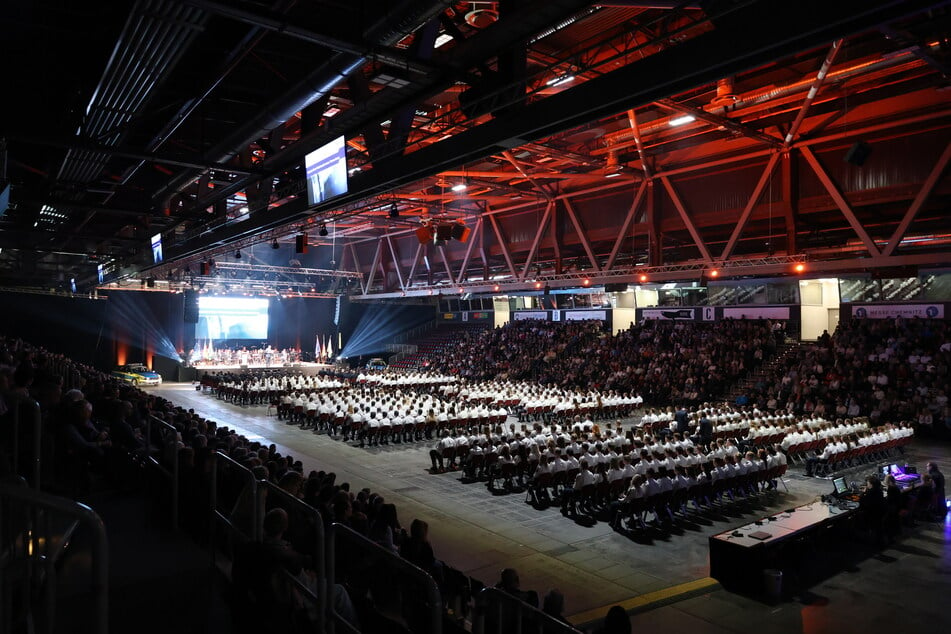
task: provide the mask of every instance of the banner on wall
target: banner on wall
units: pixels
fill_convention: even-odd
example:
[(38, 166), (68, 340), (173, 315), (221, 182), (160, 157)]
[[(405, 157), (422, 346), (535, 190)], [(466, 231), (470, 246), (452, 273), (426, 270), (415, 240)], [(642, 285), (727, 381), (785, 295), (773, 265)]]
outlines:
[(564, 321), (581, 320), (598, 320), (603, 321), (607, 319), (607, 312), (604, 310), (573, 310), (569, 311), (564, 311)]
[(472, 320), (487, 320), (492, 318), (492, 313), (485, 311), (473, 311), (469, 313), (469, 318)]
[(561, 311), (559, 310), (553, 310), (552, 312), (551, 319), (553, 322), (557, 322), (561, 321)]
[(885, 319), (901, 317), (906, 318), (933, 318), (944, 319), (944, 304), (898, 304), (894, 305), (852, 305), (852, 316), (861, 319)]
[(547, 311), (517, 311), (512, 314), (514, 320), (531, 320), (535, 319), (540, 320), (548, 320), (548, 315)]
[(695, 320), (695, 309), (644, 309), (642, 313), (642, 318), (646, 320), (648, 319), (667, 320)]
[(790, 311), (789, 307), (737, 307), (735, 308), (723, 308), (723, 319), (738, 319), (755, 320), (759, 319), (790, 320)]

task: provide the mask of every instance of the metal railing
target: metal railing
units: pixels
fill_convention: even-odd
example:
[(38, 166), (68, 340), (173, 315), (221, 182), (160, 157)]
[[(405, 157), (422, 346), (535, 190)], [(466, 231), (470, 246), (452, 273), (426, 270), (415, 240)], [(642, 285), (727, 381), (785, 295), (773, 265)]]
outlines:
[[(214, 542), (217, 524), (221, 523), (231, 532), (239, 536), (246, 541), (259, 541), (261, 537), (261, 528), (263, 519), (260, 500), (259, 483), (251, 471), (222, 452), (218, 451), (214, 454), (210, 477), (210, 501), (212, 553), (215, 547)], [(235, 502), (235, 506), (225, 512), (218, 508), (219, 490), (219, 469), (227, 469), (238, 475), (238, 479), (244, 481), (244, 488), (239, 493)], [(250, 505), (248, 517), (248, 526), (242, 527), (235, 521), (233, 510), (244, 501)]]
[[(336, 544), (339, 539), (355, 545), (362, 553), (374, 559), (374, 572), (379, 571), (379, 566), (393, 570), (406, 576), (415, 581), (424, 592), (423, 596), (427, 609), (428, 634), (442, 634), (443, 606), (440, 589), (431, 575), (398, 555), (346, 526), (334, 522), (327, 533), (327, 588), (333, 588), (336, 583)], [(327, 607), (328, 614), (331, 618), (328, 623), (330, 632), (334, 633), (336, 625), (342, 625), (346, 631), (358, 634), (360, 631), (338, 614), (331, 602)]]
[[(319, 511), (281, 488), (270, 481), (260, 480), (257, 489), (266, 491), (269, 499), (277, 499), (277, 504), (288, 513), (291, 524), (297, 527), (298, 534), (301, 526), (296, 522), (303, 520), (309, 529), (313, 531), (313, 541), (309, 541), (303, 553), (312, 556), (317, 582), (317, 592), (315, 593), (298, 579), (285, 570), (286, 576), (297, 588), (303, 598), (315, 606), (318, 621), (316, 630), (323, 633), (325, 625), (328, 588), (325, 560), (326, 555), (324, 523)], [(263, 517), (260, 517), (261, 530), (263, 534)]]
[(26, 466), (31, 472), (30, 485), (38, 491), (40, 487), (42, 438), (41, 429), (41, 412), (39, 404), (32, 399), (20, 396), (15, 399), (13, 410), (13, 439), (13, 446), (12, 450), (13, 458), (13, 472), (21, 476), (20, 469), (21, 450), (20, 448), (21, 424), (29, 419), (32, 433), (32, 449), (30, 457), (30, 464)]
[(507, 634), (521, 634), (525, 632), (535, 632), (539, 634), (581, 634), (581, 631), (567, 623), (558, 620), (546, 613), (514, 596), (494, 587), (486, 587), (476, 597), (472, 620), (472, 634), (487, 634), (487, 620), (494, 622), (495, 628), (488, 628), (488, 632), (497, 632)]
[[(92, 608), (95, 614), (94, 626), (87, 631), (103, 634), (108, 633), (108, 543), (103, 522), (91, 508), (75, 501), (47, 494), (24, 487), (10, 484), (0, 484), (0, 597), (0, 631), (4, 634), (20, 630), (13, 622), (15, 608), (34, 624), (30, 631), (53, 632), (55, 626), (57, 590), (57, 563), (68, 544), (71, 528), (64, 532), (55, 531), (54, 526), (61, 527), (62, 523), (54, 524), (54, 514), (90, 528), (92, 540), (91, 574)], [(14, 607), (13, 592), (19, 592), (19, 600)], [(40, 604), (39, 592), (43, 595)]]
[[(154, 416), (150, 415), (146, 422), (146, 436), (147, 462), (153, 466), (171, 485), (171, 511), (170, 520), (172, 529), (177, 531), (179, 520), (180, 474), (179, 463), (178, 430), (172, 425)], [(161, 441), (159, 448), (160, 454), (158, 458), (153, 455), (151, 449), (153, 428), (156, 429)]]

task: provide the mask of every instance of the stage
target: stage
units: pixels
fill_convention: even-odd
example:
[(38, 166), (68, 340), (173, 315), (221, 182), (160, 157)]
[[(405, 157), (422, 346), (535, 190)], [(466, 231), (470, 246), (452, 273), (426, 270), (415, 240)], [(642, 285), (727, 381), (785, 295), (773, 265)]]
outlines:
[(258, 364), (252, 363), (245, 365), (214, 365), (206, 364), (190, 366), (197, 374), (197, 380), (208, 374), (227, 373), (236, 373), (266, 371), (285, 372), (310, 376), (316, 375), (322, 370), (326, 370), (335, 367), (331, 364), (325, 363), (299, 362), (283, 364)]

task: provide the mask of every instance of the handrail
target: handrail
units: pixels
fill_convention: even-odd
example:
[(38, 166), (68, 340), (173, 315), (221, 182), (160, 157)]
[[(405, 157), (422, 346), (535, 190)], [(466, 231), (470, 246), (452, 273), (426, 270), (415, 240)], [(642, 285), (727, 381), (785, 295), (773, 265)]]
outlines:
[(19, 475), (20, 461), (20, 439), (21, 405), (29, 405), (33, 414), (32, 419), (33, 444), (31, 460), (32, 472), (31, 485), (35, 490), (40, 490), (41, 458), (41, 426), (42, 422), (40, 406), (36, 400), (20, 395), (15, 400), (13, 411), (13, 473)]
[[(259, 480), (257, 486), (263, 486), (267, 490), (269, 498), (278, 498), (282, 504), (288, 505), (294, 510), (308, 517), (314, 530), (313, 552), (308, 554), (312, 554), (317, 581), (318, 593), (314, 595), (296, 579), (297, 583), (302, 589), (307, 591), (305, 595), (309, 600), (317, 604), (318, 624), (317, 631), (324, 632), (324, 626), (328, 593), (327, 584), (325, 558), (325, 539), (324, 522), (319, 510), (287, 492), (272, 482), (265, 480)], [(263, 534), (263, 517), (258, 520), (262, 525), (260, 530)]]
[(472, 634), (485, 634), (485, 622), (489, 609), (494, 608), (498, 610), (497, 615), (500, 625), (500, 631), (510, 632), (501, 628), (501, 624), (503, 619), (502, 608), (505, 603), (515, 608), (515, 628), (512, 634), (523, 634), (523, 622), (529, 617), (536, 627), (535, 632), (549, 634), (580, 634), (581, 631), (567, 623), (559, 620), (514, 596), (494, 587), (486, 587), (477, 595), (472, 618)]
[[(258, 498), (258, 481), (250, 470), (219, 450), (212, 455), (212, 463), (210, 483), (210, 508), (212, 524), (212, 552), (214, 552), (214, 526), (218, 520), (225, 524), (228, 528), (237, 533), (249, 541), (260, 541), (260, 530), (263, 518), (260, 516)], [(246, 532), (236, 525), (229, 513), (225, 514), (217, 509), (217, 493), (219, 460), (223, 460), (231, 467), (244, 474), (251, 499), (250, 531)]]
[[(395, 553), (385, 548), (361, 534), (342, 524), (334, 523), (327, 532), (327, 587), (331, 588), (335, 586), (336, 555), (335, 546), (337, 537), (341, 537), (356, 544), (362, 549), (381, 559), (386, 565), (417, 579), (425, 589), (425, 597), (429, 607), (429, 634), (442, 634), (443, 608), (441, 593), (438, 586), (432, 576)], [(330, 624), (332, 633), (334, 625), (341, 623), (351, 632), (359, 632), (336, 612), (332, 603), (326, 606), (332, 618)]]
[[(6, 528), (7, 524), (2, 516), (4, 500), (12, 500), (72, 517), (88, 526), (92, 533), (92, 578), (91, 582), (96, 616), (94, 633), (103, 634), (108, 633), (108, 542), (104, 525), (100, 517), (89, 507), (75, 501), (19, 486), (0, 484), (0, 533)], [(42, 535), (33, 523), (28, 523), (28, 533), (22, 538), (28, 559), (27, 574), (30, 577), (34, 561), (43, 563), (45, 576), (44, 615), (47, 620), (47, 631), (53, 631), (53, 618), (55, 614), (56, 569), (54, 557), (50, 554), (60, 549), (54, 549), (49, 514), (45, 512)], [(4, 585), (5, 569), (0, 575), (0, 599), (5, 598)], [(0, 544), (4, 545), (15, 540), (13, 536), (0, 536)], [(3, 601), (3, 612), (9, 616), (8, 605)], [(0, 623), (4, 631), (8, 630), (6, 621)]]
[[(171, 525), (173, 530), (178, 530), (179, 514), (180, 475), (179, 462), (179, 452), (177, 446), (170, 456), (171, 468), (167, 468), (161, 461), (153, 456), (150, 449), (152, 437), (151, 437), (153, 421), (157, 424), (160, 430), (172, 434), (173, 442), (177, 443), (178, 430), (171, 424), (153, 415), (149, 415), (146, 424), (146, 442), (147, 460), (153, 464), (161, 473), (171, 480), (172, 489), (171, 514)], [(168, 445), (164, 436), (161, 450), (163, 455)]]

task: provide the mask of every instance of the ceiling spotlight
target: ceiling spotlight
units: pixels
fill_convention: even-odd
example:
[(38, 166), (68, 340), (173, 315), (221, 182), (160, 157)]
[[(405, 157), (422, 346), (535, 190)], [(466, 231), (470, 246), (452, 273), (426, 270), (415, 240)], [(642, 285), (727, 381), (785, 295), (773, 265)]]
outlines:
[(276, 250), (280, 248), (280, 245), (277, 239), (275, 238), (271, 246), (272, 248)]
[(709, 274), (711, 278), (712, 277), (718, 277), (719, 273), (720, 272), (716, 269), (712, 269)]
[(802, 263), (797, 263), (794, 268), (797, 273), (801, 273), (805, 271), (806, 266)]
[(465, 191), (468, 187), (467, 182), (461, 181), (454, 184), (450, 189), (455, 192), (460, 192)]
[(642, 283), (643, 283), (647, 282), (648, 278), (649, 277), (645, 274), (641, 274), (639, 277), (639, 281)]
[(694, 121), (695, 117), (691, 115), (683, 115), (678, 117), (670, 119), (668, 123), (671, 127), (675, 127), (687, 124)]
[(325, 223), (322, 223), (319, 228), (318, 233), (318, 235), (322, 237), (326, 237), (328, 235), (328, 231)]
[(586, 278), (585, 277), (582, 281), (582, 285), (586, 287), (590, 286), (590, 279)]
[(499, 292), (500, 290), (500, 285), (497, 284), (493, 286), (494, 293), (495, 292)]
[(242, 257), (242, 255), (240, 249), (235, 251), (234, 258), (237, 259), (241, 259)]
[(535, 282), (534, 287), (536, 289), (541, 289), (543, 285), (542, 284), (541, 282)]

